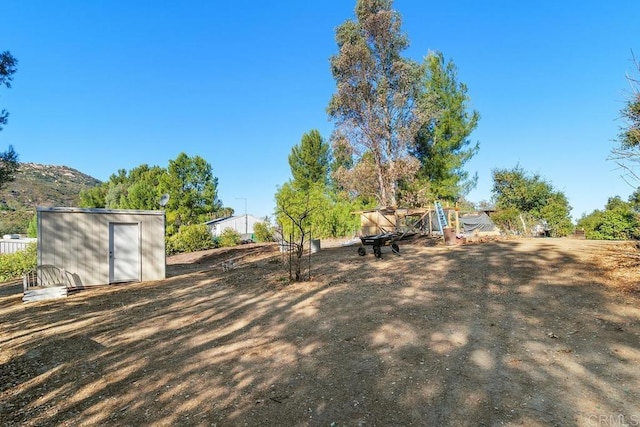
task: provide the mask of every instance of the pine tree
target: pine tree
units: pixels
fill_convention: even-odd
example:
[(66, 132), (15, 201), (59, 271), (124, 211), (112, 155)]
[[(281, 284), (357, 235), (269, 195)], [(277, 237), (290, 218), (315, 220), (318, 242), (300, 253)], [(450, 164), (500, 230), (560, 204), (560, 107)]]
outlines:
[(318, 130), (311, 130), (310, 132), (303, 135), (300, 144), (293, 147), (288, 159), (292, 174), (294, 184), (304, 192), (312, 185), (316, 183), (326, 184), (328, 179), (330, 156), (330, 147), (323, 139)]
[(479, 143), (472, 144), (468, 138), (477, 125), (480, 116), (477, 111), (468, 112), (469, 98), (467, 94), (467, 86), (463, 83), (458, 82), (456, 65), (451, 61), (445, 63), (443, 54), (438, 52), (427, 55), (423, 93), (420, 99), (420, 106), (432, 116), (422, 127), (418, 133), (412, 153), (422, 162), (418, 177), (430, 183), (430, 189), (436, 198), (454, 201), (468, 193), (476, 185), (477, 175), (470, 178), (468, 172), (462, 168), (479, 150)]
[[(0, 154), (0, 188), (2, 188), (9, 182), (14, 180), (15, 173), (19, 168), (18, 156), (11, 144), (6, 151)], [(11, 83), (13, 79), (13, 75), (16, 71), (17, 60), (7, 51), (0, 54), (0, 86), (5, 86), (11, 89)], [(2, 109), (0, 112), (0, 132), (7, 123), (9, 114), (6, 110)]]

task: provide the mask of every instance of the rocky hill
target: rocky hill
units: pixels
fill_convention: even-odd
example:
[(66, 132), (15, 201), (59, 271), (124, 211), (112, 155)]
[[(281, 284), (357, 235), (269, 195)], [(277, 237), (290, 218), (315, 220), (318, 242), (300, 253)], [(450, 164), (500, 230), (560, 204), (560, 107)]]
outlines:
[(25, 217), (27, 222), (33, 215), (37, 206), (78, 206), (80, 191), (100, 184), (99, 180), (66, 166), (46, 165), (31, 163), (21, 163), (14, 181), (7, 184), (0, 192), (0, 234), (7, 233), (24, 233)]

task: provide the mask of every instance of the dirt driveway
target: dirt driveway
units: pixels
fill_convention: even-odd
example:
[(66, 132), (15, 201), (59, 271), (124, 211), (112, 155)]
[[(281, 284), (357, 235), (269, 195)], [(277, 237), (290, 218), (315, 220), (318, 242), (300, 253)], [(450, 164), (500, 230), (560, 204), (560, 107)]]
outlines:
[[(311, 256), (311, 281), (288, 285), (288, 272), (275, 246), (252, 245), (170, 258), (166, 281), (104, 287), (80, 292), (61, 300), (22, 304), (18, 284), (0, 284), (0, 421), (3, 426), (69, 425), (186, 426), (483, 426), (512, 425), (541, 426), (581, 426), (640, 425), (640, 257), (634, 244), (562, 239), (524, 239), (484, 242), (451, 247), (429, 244), (425, 238), (401, 243), (399, 257), (385, 247), (382, 258), (357, 255), (355, 246), (326, 248)], [(223, 272), (220, 261), (237, 258), (235, 269)]]

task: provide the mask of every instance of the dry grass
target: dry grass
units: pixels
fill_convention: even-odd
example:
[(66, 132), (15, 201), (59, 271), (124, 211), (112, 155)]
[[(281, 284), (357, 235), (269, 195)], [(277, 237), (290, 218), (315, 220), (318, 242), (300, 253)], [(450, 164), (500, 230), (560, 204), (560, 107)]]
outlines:
[[(310, 258), (311, 281), (288, 284), (288, 269), (275, 245), (254, 245), (175, 256), (168, 259), (168, 278), (162, 281), (103, 287), (77, 293), (65, 299), (22, 305), (19, 284), (0, 284), (0, 419), (5, 426), (66, 425), (264, 425), (268, 426), (391, 425), (593, 425), (602, 416), (630, 423), (640, 418), (640, 316), (637, 249), (630, 243), (556, 239), (498, 240), (452, 247), (429, 245), (425, 239), (400, 243), (400, 257), (385, 248), (381, 259), (357, 256), (355, 247), (327, 246)], [(222, 262), (237, 260), (232, 269), (223, 272)]]

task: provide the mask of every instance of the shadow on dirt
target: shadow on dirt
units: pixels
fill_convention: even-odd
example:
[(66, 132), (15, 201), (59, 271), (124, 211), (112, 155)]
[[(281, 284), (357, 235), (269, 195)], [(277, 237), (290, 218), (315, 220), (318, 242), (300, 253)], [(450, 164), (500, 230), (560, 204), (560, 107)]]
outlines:
[[(22, 306), (17, 302), (2, 309), (0, 376), (8, 381), (0, 389), (0, 417), (6, 425), (110, 424), (115, 425), (399, 425), (587, 425), (598, 415), (640, 415), (638, 334), (640, 326), (639, 314), (601, 286), (597, 270), (552, 240), (526, 245), (518, 241), (495, 242), (451, 248), (402, 245), (400, 256), (358, 257), (354, 247), (325, 249), (311, 262), (313, 282), (276, 286), (284, 268), (264, 258), (228, 272), (204, 271), (186, 264), (166, 281), (83, 292), (64, 300)], [(216, 263), (217, 259), (201, 259), (201, 264)]]

